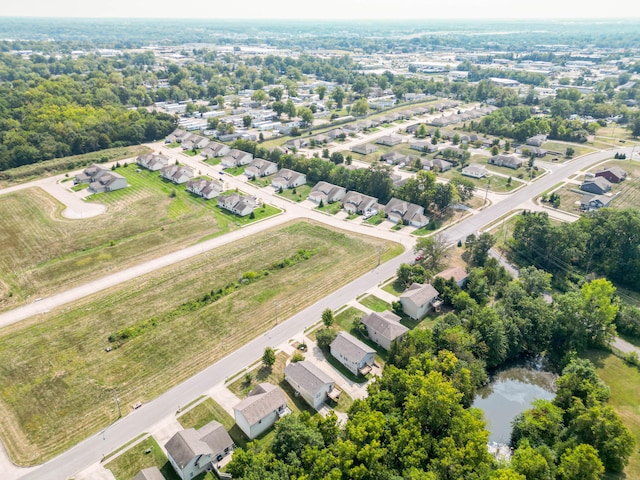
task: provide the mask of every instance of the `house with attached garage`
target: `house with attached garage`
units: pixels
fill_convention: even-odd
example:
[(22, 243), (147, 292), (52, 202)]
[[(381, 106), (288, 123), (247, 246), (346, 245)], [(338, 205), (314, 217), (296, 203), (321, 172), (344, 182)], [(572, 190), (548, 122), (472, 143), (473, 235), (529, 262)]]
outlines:
[(185, 139), (181, 142), (181, 146), (182, 150), (199, 149), (206, 147), (210, 143), (210, 139), (202, 136), (193, 134), (189, 137)]
[(232, 168), (240, 166), (248, 165), (253, 159), (253, 155), (250, 153), (235, 149), (232, 149), (228, 152), (222, 157), (221, 164), (224, 168)]
[(514, 157), (509, 155), (505, 155), (499, 154), (489, 158), (488, 163), (496, 166), (505, 167), (513, 169), (518, 169), (524, 164), (524, 160), (520, 158)]
[(306, 175), (289, 169), (281, 169), (272, 180), (272, 186), (277, 189), (282, 189), (282, 190), (294, 188), (306, 184)]
[(335, 358), (351, 372), (355, 375), (365, 375), (371, 371), (375, 356), (375, 350), (365, 344), (351, 335), (345, 332), (339, 332), (335, 339), (330, 345), (330, 353)]
[(236, 405), (233, 409), (236, 423), (248, 438), (252, 440), (273, 426), (278, 419), (290, 413), (285, 393), (277, 386), (267, 383), (261, 383), (252, 390), (245, 399)]
[(600, 170), (595, 173), (595, 177), (601, 177), (607, 180), (612, 183), (619, 183), (623, 181), (627, 178), (627, 172), (621, 168), (614, 166)]
[(194, 171), (190, 168), (185, 166), (175, 165), (168, 165), (160, 170), (161, 177), (172, 182), (176, 184), (183, 184), (187, 182), (195, 176)]
[(254, 158), (252, 162), (246, 167), (244, 173), (249, 179), (260, 178), (274, 174), (278, 171), (278, 167), (276, 163), (264, 159), (258, 158)]
[(377, 204), (378, 199), (367, 195), (361, 194), (355, 191), (349, 191), (342, 200), (342, 206), (347, 212), (351, 214), (355, 213), (359, 214), (363, 214), (369, 210), (374, 209)]
[(165, 138), (165, 143), (179, 143), (193, 135), (185, 130), (181, 129), (176, 129), (170, 134)]
[(90, 183), (98, 180), (101, 176), (111, 172), (111, 170), (107, 169), (95, 164), (93, 164), (88, 167), (84, 169), (82, 173), (75, 175), (74, 180), (74, 184)]
[(211, 199), (217, 197), (224, 189), (223, 183), (217, 180), (195, 179), (187, 182), (186, 190), (194, 194), (202, 197), (206, 199)]
[(398, 152), (392, 152), (394, 151), (383, 154), (381, 157), (381, 160), (386, 162), (390, 164), (393, 164), (406, 163), (407, 156)]
[(228, 145), (214, 141), (210, 141), (199, 153), (206, 158), (210, 158), (221, 157), (225, 156), (231, 149)]
[(420, 152), (433, 153), (437, 151), (438, 149), (437, 145), (433, 145), (430, 141), (421, 140), (417, 141), (410, 142), (409, 148)]
[(218, 196), (217, 205), (221, 208), (229, 211), (239, 216), (246, 216), (251, 214), (258, 206), (258, 201), (256, 197), (250, 196), (244, 196), (237, 194), (231, 194), (229, 195), (224, 195)]
[(379, 137), (376, 141), (376, 143), (381, 145), (388, 146), (394, 146), (399, 144), (403, 142), (403, 137), (396, 135), (387, 135)]
[(351, 147), (351, 150), (355, 153), (366, 155), (371, 154), (377, 151), (379, 149), (375, 145), (367, 143), (363, 144), (362, 144)]
[(179, 431), (165, 444), (168, 459), (175, 471), (182, 480), (191, 479), (212, 468), (214, 462), (219, 461), (233, 451), (234, 443), (225, 428), (219, 422), (213, 421), (197, 430), (192, 428)]
[(588, 178), (584, 180), (580, 187), (581, 190), (598, 195), (602, 195), (606, 193), (610, 190), (612, 185), (606, 178), (602, 177), (597, 177), (593, 178)]
[(320, 180), (314, 187), (308, 195), (308, 199), (318, 204), (322, 203), (327, 204), (342, 200), (346, 194), (346, 188), (338, 186)]
[(434, 276), (443, 278), (447, 280), (453, 279), (459, 287), (463, 287), (466, 283), (468, 278), (468, 274), (465, 268), (461, 267), (452, 267), (442, 271)]
[(384, 208), (385, 213), (390, 221), (395, 223), (414, 226), (414, 227), (419, 228), (426, 226), (430, 220), (424, 214), (424, 207), (401, 200), (393, 197)]
[(470, 164), (461, 170), (462, 175), (471, 177), (479, 179), (487, 176), (487, 172), (484, 165), (476, 164)]
[(401, 317), (389, 311), (382, 312), (373, 312), (362, 318), (361, 322), (366, 328), (368, 338), (388, 351), (391, 347), (391, 343), (395, 340), (402, 340), (409, 329), (400, 323)]
[(594, 211), (603, 208), (608, 207), (614, 197), (610, 197), (605, 195), (595, 195), (585, 194), (581, 199), (580, 204), (581, 210), (586, 211)]
[(113, 191), (125, 188), (128, 186), (126, 178), (118, 173), (111, 171), (109, 171), (104, 174), (100, 175), (98, 179), (90, 183), (88, 190), (94, 193), (100, 193)]
[(445, 172), (449, 170), (453, 167), (452, 163), (442, 159), (437, 158), (432, 160), (425, 159), (421, 159), (420, 161), (423, 169), (433, 171)]
[(338, 400), (341, 391), (335, 388), (335, 381), (318, 367), (310, 361), (299, 361), (301, 362), (289, 363), (284, 370), (285, 379), (300, 396), (315, 410), (319, 410), (327, 399)]
[(163, 155), (155, 154), (146, 154), (137, 157), (136, 162), (139, 166), (151, 171), (157, 171), (169, 164), (169, 158)]
[(442, 303), (438, 298), (439, 293), (431, 284), (425, 284), (413, 283), (399, 298), (404, 313), (416, 320), (420, 320), (426, 316), (428, 312), (435, 308), (439, 308)]

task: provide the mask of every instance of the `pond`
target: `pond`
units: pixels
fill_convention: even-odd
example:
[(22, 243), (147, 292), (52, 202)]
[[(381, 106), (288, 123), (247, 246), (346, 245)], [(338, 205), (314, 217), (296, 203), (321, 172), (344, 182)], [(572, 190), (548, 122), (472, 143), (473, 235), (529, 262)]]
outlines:
[(484, 413), (489, 433), (489, 442), (494, 442), (500, 444), (509, 444), (512, 428), (512, 422), (518, 414), (530, 408), (532, 403), (536, 399), (552, 400), (555, 395), (555, 383), (556, 375), (552, 373), (543, 371), (536, 364), (528, 364), (511, 367), (495, 374), (488, 385), (478, 390), (473, 406), (481, 409)]

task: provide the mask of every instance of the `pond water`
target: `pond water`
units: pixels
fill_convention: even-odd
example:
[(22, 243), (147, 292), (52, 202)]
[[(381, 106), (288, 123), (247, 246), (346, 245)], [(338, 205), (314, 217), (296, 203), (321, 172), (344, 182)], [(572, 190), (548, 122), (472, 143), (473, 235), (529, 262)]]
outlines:
[(555, 393), (555, 383), (556, 375), (537, 369), (535, 365), (523, 365), (509, 368), (495, 374), (488, 385), (478, 390), (473, 406), (481, 409), (484, 413), (489, 433), (489, 441), (501, 444), (508, 444), (510, 440), (513, 419), (521, 412), (530, 408), (532, 403), (535, 399), (553, 400)]

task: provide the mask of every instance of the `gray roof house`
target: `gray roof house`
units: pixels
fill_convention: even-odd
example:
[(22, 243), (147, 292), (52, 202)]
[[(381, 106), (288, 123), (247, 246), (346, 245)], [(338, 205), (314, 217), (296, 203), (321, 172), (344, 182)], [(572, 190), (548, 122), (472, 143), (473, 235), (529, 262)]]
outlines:
[(482, 178), (488, 174), (484, 165), (476, 164), (470, 164), (461, 170), (462, 175), (471, 177), (476, 178)]
[(398, 152), (392, 152), (394, 151), (383, 154), (380, 159), (390, 164), (398, 164), (406, 161), (407, 156)]
[(433, 308), (437, 308), (442, 304), (438, 297), (439, 293), (431, 284), (425, 284), (413, 283), (399, 298), (401, 304), (403, 308), (404, 313), (416, 320), (420, 320), (425, 317), (428, 312)]
[(308, 199), (318, 204), (322, 201), (323, 204), (327, 204), (342, 200), (346, 194), (346, 189), (343, 187), (337, 186), (324, 181), (319, 181), (314, 187), (308, 195)]
[(206, 199), (210, 199), (214, 198), (220, 194), (224, 190), (224, 186), (222, 182), (215, 180), (195, 179), (187, 182), (186, 190), (196, 195), (201, 196)]
[(194, 177), (194, 171), (190, 168), (185, 166), (175, 165), (169, 165), (160, 169), (160, 176), (176, 184), (182, 184), (186, 182)]
[(211, 141), (200, 151), (200, 155), (204, 156), (205, 158), (222, 157), (228, 153), (232, 149), (227, 145), (219, 142)]
[(365, 344), (351, 335), (345, 332), (339, 332), (335, 339), (330, 346), (331, 355), (341, 363), (356, 376), (360, 374), (365, 375), (369, 373), (374, 362), (375, 350)]
[(621, 168), (614, 166), (597, 171), (595, 174), (595, 177), (602, 177), (612, 183), (619, 183), (626, 179), (627, 175), (627, 172)]
[(168, 165), (169, 158), (163, 155), (153, 154), (146, 154), (137, 157), (136, 162), (138, 165), (151, 171), (157, 171), (164, 167)]
[(103, 175), (104, 175), (112, 171), (95, 164), (93, 164), (88, 167), (84, 169), (82, 173), (75, 175), (74, 180), (74, 184), (88, 183), (95, 182)]
[(394, 146), (399, 144), (402, 143), (403, 137), (396, 135), (387, 135), (379, 137), (376, 141), (376, 143), (379, 144), (387, 146)]
[(169, 461), (179, 477), (183, 480), (190, 479), (211, 468), (212, 463), (220, 460), (233, 451), (234, 447), (233, 441), (224, 427), (215, 420), (198, 430), (191, 428), (177, 432), (165, 445)]
[(362, 144), (351, 147), (351, 150), (355, 153), (366, 155), (376, 152), (379, 148), (374, 145), (369, 143), (364, 143), (366, 144)]
[(421, 159), (421, 165), (424, 170), (436, 170), (441, 172), (445, 172), (449, 170), (453, 167), (452, 163), (442, 159), (437, 158), (432, 160), (425, 159)]
[(264, 159), (258, 158), (254, 158), (252, 162), (245, 168), (244, 174), (250, 179), (263, 177), (274, 174), (278, 171), (278, 165), (275, 163)]
[(165, 478), (157, 467), (153, 465), (153, 467), (146, 468), (140, 471), (132, 480), (165, 480)]
[(373, 312), (362, 318), (361, 322), (366, 327), (368, 338), (386, 350), (389, 350), (393, 341), (402, 339), (409, 329), (401, 324), (399, 316), (389, 311), (379, 312)]
[(273, 426), (278, 419), (290, 412), (287, 403), (287, 399), (282, 389), (274, 385), (267, 383), (261, 383), (250, 392), (247, 397), (234, 407), (234, 416), (237, 424), (249, 439), (253, 439)]
[(258, 200), (252, 196), (244, 196), (237, 194), (232, 194), (228, 195), (224, 195), (218, 196), (217, 205), (221, 208), (229, 211), (239, 216), (246, 216), (251, 214), (258, 206)]
[(608, 207), (610, 203), (614, 197), (611, 197), (603, 195), (597, 195), (585, 194), (581, 199), (580, 203), (582, 211), (594, 211), (603, 208)]
[(289, 169), (280, 169), (272, 180), (272, 186), (277, 189), (285, 189), (294, 188), (306, 184), (306, 175)]
[(108, 192), (126, 188), (128, 185), (126, 178), (118, 173), (112, 171), (108, 171), (98, 177), (96, 181), (92, 181), (89, 185), (89, 191), (96, 193)]
[(193, 134), (187, 138), (182, 140), (181, 144), (181, 148), (184, 150), (195, 148), (199, 149), (207, 146), (210, 142), (209, 138), (198, 135)]
[(165, 138), (165, 143), (173, 143), (175, 142), (180, 143), (185, 139), (189, 138), (192, 134), (182, 129), (177, 129), (175, 130)]
[(300, 149), (309, 146), (309, 141), (306, 139), (302, 139), (296, 138), (298, 139), (292, 139), (288, 141), (285, 143), (285, 147), (290, 148)]
[(362, 214), (369, 210), (373, 209), (377, 203), (378, 200), (376, 198), (353, 191), (349, 191), (342, 200), (343, 207), (349, 214), (355, 213)]
[(580, 187), (581, 190), (598, 195), (603, 195), (611, 189), (612, 184), (608, 180), (603, 177), (595, 177), (593, 178), (588, 178), (584, 180)]
[(410, 142), (409, 148), (420, 152), (435, 153), (438, 149), (437, 145), (433, 145), (430, 141), (420, 140), (416, 141)]
[(409, 225), (419, 228), (423, 227), (428, 224), (429, 220), (424, 214), (424, 207), (401, 200), (396, 198), (392, 198), (385, 207), (385, 213), (391, 222)]
[(221, 165), (225, 168), (231, 168), (240, 166), (247, 165), (252, 161), (253, 157), (251, 153), (246, 152), (236, 149), (232, 149), (224, 155), (221, 161)]
[(531, 137), (527, 138), (525, 144), (537, 147), (541, 147), (543, 143), (547, 142), (547, 135), (541, 134)]
[(505, 167), (513, 169), (518, 169), (524, 164), (524, 160), (520, 158), (514, 157), (509, 155), (505, 155), (499, 154), (489, 158), (488, 163), (498, 166)]
[(307, 361), (299, 361), (301, 362), (289, 363), (284, 370), (285, 379), (306, 402), (315, 409), (319, 410), (328, 398), (337, 399), (341, 392), (335, 388), (335, 382), (332, 378), (311, 362)]

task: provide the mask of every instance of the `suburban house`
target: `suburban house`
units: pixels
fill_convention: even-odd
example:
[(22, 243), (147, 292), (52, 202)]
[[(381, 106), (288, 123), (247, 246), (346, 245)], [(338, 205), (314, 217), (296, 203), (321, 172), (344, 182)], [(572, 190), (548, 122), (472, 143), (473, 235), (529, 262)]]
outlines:
[(342, 206), (347, 212), (351, 214), (355, 213), (362, 214), (369, 210), (373, 209), (377, 204), (378, 199), (367, 195), (361, 194), (355, 191), (349, 191), (342, 200)]
[(224, 186), (222, 182), (215, 180), (195, 179), (187, 182), (186, 190), (196, 195), (201, 196), (206, 199), (211, 199), (217, 197), (224, 190)]
[(433, 145), (430, 141), (420, 140), (416, 141), (410, 142), (409, 148), (417, 151), (429, 153), (435, 153), (438, 149), (437, 145)]
[(299, 150), (297, 149), (305, 148), (309, 146), (309, 141), (305, 139), (291, 139), (285, 143), (285, 147), (294, 149)]
[(379, 312), (381, 313), (374, 312), (362, 318), (361, 322), (366, 327), (368, 338), (386, 350), (389, 350), (393, 341), (402, 339), (409, 329), (401, 324), (399, 316), (389, 311)]
[(288, 364), (284, 371), (285, 379), (300, 396), (314, 409), (319, 410), (328, 397), (334, 400), (339, 398), (341, 391), (335, 388), (335, 382), (332, 378), (311, 362), (307, 361), (301, 361)]
[(406, 155), (402, 154), (398, 152), (393, 152), (393, 151), (382, 155), (381, 160), (386, 162), (390, 164), (398, 164), (404, 162), (406, 163), (406, 159), (407, 159)]
[(198, 430), (191, 428), (177, 432), (165, 445), (168, 459), (179, 477), (183, 480), (190, 479), (212, 468), (212, 463), (220, 460), (233, 451), (234, 447), (233, 441), (224, 427), (215, 420)]
[(222, 157), (228, 153), (232, 149), (227, 145), (219, 142), (211, 141), (200, 151), (200, 154), (206, 158)]
[(581, 190), (598, 195), (602, 195), (606, 193), (610, 190), (612, 185), (606, 178), (602, 177), (596, 177), (592, 178), (588, 178), (584, 180), (580, 187)]
[(424, 207), (401, 200), (396, 198), (392, 198), (385, 207), (384, 211), (390, 221), (401, 224), (410, 225), (419, 228), (423, 227), (428, 224), (429, 220), (424, 214)]
[(462, 175), (463, 175), (479, 179), (485, 177), (487, 173), (485, 166), (480, 164), (471, 164), (462, 169)]
[(376, 143), (381, 145), (388, 146), (394, 146), (399, 144), (402, 143), (403, 137), (396, 135), (387, 135), (379, 137), (376, 141)]
[(258, 206), (258, 201), (256, 197), (250, 196), (244, 196), (237, 194), (226, 195), (218, 196), (217, 205), (221, 208), (229, 211), (239, 216), (246, 216), (251, 214)]
[(248, 396), (234, 407), (234, 416), (238, 426), (250, 440), (255, 438), (273, 426), (277, 420), (290, 412), (287, 403), (287, 399), (285, 393), (277, 386), (267, 383), (261, 383), (248, 394)]
[(97, 181), (101, 176), (111, 172), (111, 170), (103, 168), (95, 164), (93, 164), (88, 167), (84, 169), (82, 173), (75, 175), (74, 180), (74, 184), (89, 183)]
[(343, 187), (337, 186), (324, 181), (319, 181), (310, 192), (308, 196), (308, 199), (318, 204), (322, 203), (327, 204), (342, 200), (346, 194), (346, 189)]
[(505, 155), (499, 154), (489, 158), (488, 163), (494, 165), (514, 169), (518, 169), (524, 164), (524, 160), (520, 158), (514, 157), (509, 155)]
[(453, 167), (452, 163), (442, 159), (437, 158), (432, 160), (425, 159), (421, 159), (421, 165), (424, 170), (430, 170), (434, 171), (445, 172), (449, 170)]
[(468, 274), (465, 268), (461, 267), (452, 267), (447, 269), (446, 269), (435, 275), (435, 277), (439, 277), (443, 278), (447, 280), (453, 279), (459, 287), (463, 287), (466, 283), (468, 278)]
[(626, 179), (627, 175), (627, 172), (620, 168), (615, 166), (600, 170), (595, 173), (595, 176), (604, 178), (612, 183), (619, 183)]
[(367, 155), (375, 152), (379, 149), (374, 144), (367, 143), (354, 146), (350, 149), (355, 153), (361, 154), (363, 155)]
[(153, 467), (146, 468), (140, 471), (132, 480), (165, 480), (165, 478), (157, 467), (153, 465)]
[(595, 195), (585, 194), (581, 199), (580, 203), (582, 211), (593, 211), (602, 208), (608, 207), (610, 203), (614, 197), (611, 197), (603, 195)]
[(185, 166), (175, 165), (169, 165), (160, 169), (160, 176), (176, 184), (182, 184), (186, 182), (194, 177), (194, 171), (190, 168)]
[(163, 155), (155, 154), (147, 154), (136, 157), (136, 164), (151, 171), (157, 171), (164, 167), (168, 165), (169, 158)]
[(420, 320), (425, 317), (428, 312), (433, 308), (438, 308), (442, 303), (438, 298), (439, 293), (431, 284), (425, 284), (413, 283), (399, 298), (401, 304), (403, 308), (403, 312), (416, 320)]
[(549, 151), (540, 147), (526, 145), (522, 145), (515, 148), (515, 153), (523, 155), (532, 155), (539, 158), (544, 157)]
[(277, 173), (278, 168), (277, 164), (273, 162), (264, 159), (258, 158), (254, 158), (252, 162), (245, 168), (244, 174), (250, 179), (263, 177)]
[(541, 134), (531, 137), (527, 138), (525, 142), (528, 145), (537, 147), (541, 147), (543, 143), (547, 142), (547, 135)]
[(192, 134), (182, 129), (176, 129), (170, 134), (165, 138), (165, 143), (180, 143), (185, 139), (186, 139), (192, 135)]
[(297, 187), (306, 184), (306, 175), (289, 169), (282, 169), (277, 172), (276, 176), (272, 180), (272, 186), (277, 189), (281, 189), (283, 190)]
[(231, 168), (240, 166), (247, 165), (252, 161), (253, 155), (250, 153), (235, 149), (232, 149), (228, 152), (222, 157), (221, 164), (224, 168)]
[(199, 135), (192, 134), (192, 135), (185, 139), (181, 141), (181, 146), (182, 150), (196, 149), (200, 149), (206, 147), (210, 143), (210, 139)]
[(339, 332), (335, 339), (330, 346), (330, 353), (335, 358), (356, 376), (360, 374), (365, 375), (370, 372), (374, 362), (375, 350), (365, 344), (351, 335), (345, 332)]
[(94, 193), (108, 192), (126, 188), (128, 185), (126, 178), (118, 173), (112, 171), (108, 171), (96, 178), (98, 179), (89, 184), (88, 190)]

